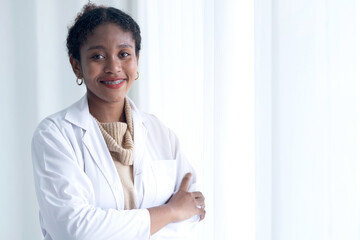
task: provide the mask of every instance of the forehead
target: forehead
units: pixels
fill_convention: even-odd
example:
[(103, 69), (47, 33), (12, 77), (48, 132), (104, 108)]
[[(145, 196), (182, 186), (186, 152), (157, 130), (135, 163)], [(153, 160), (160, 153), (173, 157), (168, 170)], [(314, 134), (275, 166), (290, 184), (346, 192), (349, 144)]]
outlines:
[(128, 31), (124, 31), (121, 27), (114, 23), (106, 23), (98, 26), (88, 35), (84, 45), (88, 47), (92, 45), (114, 45), (125, 44), (130, 45), (134, 47), (135, 46), (135, 42), (133, 38), (132, 33)]

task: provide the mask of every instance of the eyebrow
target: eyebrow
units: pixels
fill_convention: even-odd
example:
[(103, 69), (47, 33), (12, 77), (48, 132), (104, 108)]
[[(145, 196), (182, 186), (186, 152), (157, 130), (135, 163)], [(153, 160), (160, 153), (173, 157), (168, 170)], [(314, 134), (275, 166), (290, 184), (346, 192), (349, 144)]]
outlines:
[[(102, 49), (102, 50), (106, 49), (104, 46), (100, 45), (95, 45), (97, 46), (92, 46), (87, 49), (87, 51), (95, 49)], [(133, 46), (129, 44), (125, 43), (124, 44), (120, 44), (119, 43), (118, 48), (125, 48), (130, 47), (128, 48), (133, 48)]]

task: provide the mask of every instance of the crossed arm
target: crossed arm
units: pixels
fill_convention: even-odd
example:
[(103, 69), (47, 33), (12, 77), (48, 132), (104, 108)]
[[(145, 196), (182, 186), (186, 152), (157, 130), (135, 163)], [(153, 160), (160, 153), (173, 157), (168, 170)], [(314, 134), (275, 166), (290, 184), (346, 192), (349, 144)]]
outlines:
[[(205, 215), (204, 196), (199, 192), (188, 192), (191, 174), (186, 174), (181, 183), (178, 191), (169, 200), (166, 204), (156, 207), (126, 211), (119, 211), (115, 209), (103, 209), (90, 203), (89, 200), (93, 198), (93, 189), (88, 177), (74, 160), (74, 154), (73, 150), (62, 136), (54, 125), (50, 125), (51, 131), (40, 131), (33, 137), (32, 149), (35, 183), (35, 187), (40, 208), (42, 225), (44, 234), (50, 234), (52, 239), (143, 239), (148, 237), (149, 231), (152, 235), (169, 224), (182, 221), (196, 215), (200, 215), (200, 221)], [(133, 231), (128, 231), (130, 226)]]
[(150, 231), (151, 235), (152, 235), (168, 224), (177, 222), (185, 220), (195, 215), (200, 215), (200, 222), (206, 215), (204, 197), (201, 192), (188, 192), (188, 188), (191, 177), (191, 173), (187, 173), (184, 177), (182, 181), (178, 192), (174, 194), (166, 204), (157, 207), (149, 208), (150, 218)]

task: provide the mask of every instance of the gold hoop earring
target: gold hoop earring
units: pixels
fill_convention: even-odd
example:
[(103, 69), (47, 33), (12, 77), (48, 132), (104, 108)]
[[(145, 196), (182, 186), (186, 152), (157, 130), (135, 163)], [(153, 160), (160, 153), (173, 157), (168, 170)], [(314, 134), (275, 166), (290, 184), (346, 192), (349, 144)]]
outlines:
[[(76, 82), (78, 86), (79, 84), (79, 86), (82, 85), (83, 81), (83, 78), (78, 78), (77, 76)], [(79, 81), (80, 79), (80, 83)]]
[(139, 79), (139, 72), (137, 72), (137, 77), (134, 79), (137, 80)]

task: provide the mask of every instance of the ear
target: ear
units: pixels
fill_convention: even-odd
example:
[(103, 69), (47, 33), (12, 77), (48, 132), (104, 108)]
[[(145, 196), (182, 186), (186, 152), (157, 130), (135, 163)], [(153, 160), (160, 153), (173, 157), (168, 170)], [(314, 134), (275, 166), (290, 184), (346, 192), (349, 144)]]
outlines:
[(139, 61), (139, 52), (136, 57), (137, 61), (137, 65)]
[(73, 71), (78, 78), (83, 78), (83, 74), (82, 73), (80, 61), (76, 59), (71, 56), (70, 56), (69, 60), (72, 67)]

